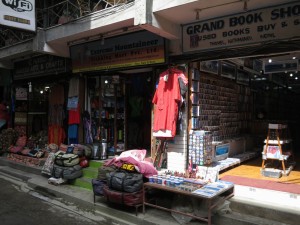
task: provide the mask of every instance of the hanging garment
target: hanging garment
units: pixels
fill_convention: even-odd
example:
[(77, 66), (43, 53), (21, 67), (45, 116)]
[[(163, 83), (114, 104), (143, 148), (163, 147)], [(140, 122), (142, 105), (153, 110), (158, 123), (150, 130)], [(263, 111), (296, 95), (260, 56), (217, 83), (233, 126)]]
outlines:
[(64, 109), (62, 104), (60, 105), (56, 104), (58, 105), (50, 105), (49, 108), (49, 115), (48, 119), (49, 125), (63, 125), (63, 122), (65, 118), (65, 114)]
[(181, 96), (179, 84), (178, 77), (182, 72), (178, 70), (173, 69), (169, 69), (160, 74), (159, 83), (152, 101), (156, 105), (154, 113), (153, 136), (160, 137), (174, 137), (176, 134), (176, 124), (178, 116), (178, 106), (181, 100)]
[(68, 144), (78, 144), (78, 125), (76, 124), (72, 124), (74, 125), (69, 125), (68, 130)]
[(70, 79), (69, 87), (68, 96), (69, 97), (79, 96), (79, 82), (80, 82), (78, 77), (74, 77)]
[(79, 98), (78, 96), (74, 96), (72, 97), (68, 97), (67, 105), (67, 109), (70, 110), (76, 109), (74, 110), (76, 110), (78, 106), (79, 102)]
[(90, 115), (88, 111), (85, 111), (83, 114), (83, 119), (85, 134), (85, 143), (89, 144), (93, 143), (92, 132), (92, 127), (90, 117)]
[(69, 125), (74, 124), (80, 124), (80, 108), (78, 104), (77, 109), (68, 110), (69, 115), (68, 118), (68, 123)]
[(63, 85), (58, 84), (52, 87), (51, 88), (49, 94), (49, 105), (63, 105), (65, 100), (64, 93), (64, 89)]
[(64, 130), (63, 127), (62, 127), (58, 125), (50, 125), (48, 128), (48, 143), (53, 143), (59, 145), (62, 143), (64, 143), (64, 139), (66, 138), (66, 135)]

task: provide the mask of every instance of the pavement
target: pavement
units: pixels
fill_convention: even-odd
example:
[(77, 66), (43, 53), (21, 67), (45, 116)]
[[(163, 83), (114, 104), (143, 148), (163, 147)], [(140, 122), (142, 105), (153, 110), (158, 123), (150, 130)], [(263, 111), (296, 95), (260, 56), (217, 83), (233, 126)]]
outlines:
[[(55, 201), (60, 202), (66, 205), (72, 205), (75, 210), (88, 212), (94, 220), (103, 222), (104, 224), (127, 225), (176, 225), (180, 224), (169, 212), (149, 207), (146, 207), (146, 212), (142, 214), (142, 208), (139, 208), (136, 214), (135, 208), (122, 207), (108, 203), (104, 197), (96, 196), (96, 202), (94, 205), (93, 195), (92, 191), (83, 188), (68, 184), (64, 184), (59, 186), (48, 184), (48, 177), (41, 174), (41, 169), (10, 161), (4, 157), (0, 157), (0, 175), (16, 179), (26, 184), (27, 188), (31, 189), (47, 198), (55, 199)], [(223, 205), (213, 216), (212, 220), (214, 225), (228, 225), (255, 225), (259, 224), (264, 225), (268, 224), (279, 225), (298, 225), (300, 218), (300, 195), (255, 188), (244, 186), (235, 185), (235, 196)], [(192, 220), (185, 225), (208, 224), (198, 220)], [(185, 221), (186, 218), (182, 217), (180, 221)], [(164, 200), (168, 200), (166, 195)]]

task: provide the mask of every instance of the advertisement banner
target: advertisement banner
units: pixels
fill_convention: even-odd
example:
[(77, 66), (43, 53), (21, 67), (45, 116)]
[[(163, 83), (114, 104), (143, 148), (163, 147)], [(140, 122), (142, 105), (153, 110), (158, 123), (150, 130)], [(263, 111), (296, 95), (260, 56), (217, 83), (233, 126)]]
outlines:
[(143, 31), (127, 35), (119, 36), (110, 38), (103, 41), (99, 40), (76, 45), (70, 47), (70, 53), (72, 61), (72, 69), (74, 73), (88, 71), (106, 70), (111, 69), (150, 65), (158, 64), (162, 64), (166, 62), (165, 55), (165, 46), (163, 38), (147, 31)]
[(14, 66), (15, 70), (14, 77), (15, 80), (23, 79), (33, 77), (41, 76), (45, 76), (51, 74), (58, 74), (68, 72), (69, 69), (70, 71), (70, 61), (65, 58), (56, 56), (48, 55), (44, 55), (42, 56), (34, 57), (30, 59), (17, 62), (15, 62)]
[(292, 3), (255, 10), (229, 16), (216, 18), (204, 21), (199, 21), (194, 23), (183, 25), (182, 29), (183, 45), (183, 53), (194, 52), (208, 51), (216, 49), (225, 49), (231, 47), (238, 47), (256, 44), (259, 43), (298, 38), (299, 40), (300, 20), (300, 1), (294, 2)]
[(1, 25), (32, 31), (36, 31), (36, 26), (35, 5), (35, 0), (0, 0), (0, 25)]

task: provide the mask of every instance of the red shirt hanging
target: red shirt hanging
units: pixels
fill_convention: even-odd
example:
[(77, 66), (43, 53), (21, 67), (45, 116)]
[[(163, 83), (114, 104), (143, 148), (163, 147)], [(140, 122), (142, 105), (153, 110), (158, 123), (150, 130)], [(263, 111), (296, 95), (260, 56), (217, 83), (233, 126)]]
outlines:
[(154, 112), (153, 135), (159, 137), (174, 137), (176, 133), (176, 123), (178, 116), (178, 107), (181, 100), (180, 90), (178, 80), (178, 76), (183, 73), (178, 70), (170, 69), (160, 74), (159, 83), (152, 101), (156, 106)]

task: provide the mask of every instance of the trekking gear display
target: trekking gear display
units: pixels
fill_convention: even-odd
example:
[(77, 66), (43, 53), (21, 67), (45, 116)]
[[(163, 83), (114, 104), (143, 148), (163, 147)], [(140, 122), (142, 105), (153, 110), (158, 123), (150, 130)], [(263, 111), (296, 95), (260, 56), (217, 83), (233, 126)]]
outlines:
[(114, 172), (110, 172), (106, 174), (108, 187), (115, 190), (125, 192), (136, 192), (142, 189), (143, 183), (143, 178), (142, 174), (138, 173), (129, 172), (120, 170)]

